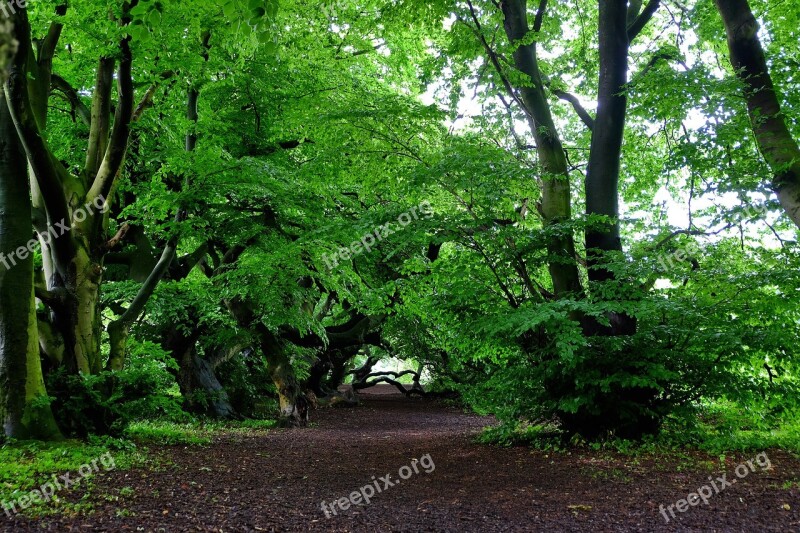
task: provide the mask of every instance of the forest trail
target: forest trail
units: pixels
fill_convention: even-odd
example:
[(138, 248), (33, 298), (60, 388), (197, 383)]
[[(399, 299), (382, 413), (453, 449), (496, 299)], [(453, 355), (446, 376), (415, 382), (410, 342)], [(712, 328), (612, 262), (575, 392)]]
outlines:
[[(9, 531), (335, 531), (651, 531), (655, 530), (800, 531), (798, 487), (786, 488), (787, 480), (800, 480), (800, 462), (784, 452), (769, 453), (773, 469), (755, 472), (711, 498), (709, 504), (691, 508), (666, 524), (658, 505), (668, 506), (708, 482), (708, 476), (724, 473), (717, 468), (680, 468), (675, 459), (632, 458), (606, 452), (547, 453), (522, 447), (500, 448), (473, 443), (474, 434), (491, 421), (430, 400), (407, 399), (384, 388), (363, 396), (362, 406), (352, 409), (325, 409), (312, 412), (312, 428), (223, 437), (207, 447), (150, 447), (169, 463), (165, 468), (110, 472), (95, 480), (91, 498), (92, 514), (73, 517), (55, 516), (32, 522), (19, 518), (11, 525), (3, 519), (0, 523)], [(368, 505), (361, 501), (346, 510), (329, 511), (332, 502), (379, 483)], [(737, 465), (751, 457), (729, 455), (726, 472), (730, 480)], [(323, 500), (328, 506), (330, 518), (322, 509)], [(410, 476), (400, 482), (400, 473)]]

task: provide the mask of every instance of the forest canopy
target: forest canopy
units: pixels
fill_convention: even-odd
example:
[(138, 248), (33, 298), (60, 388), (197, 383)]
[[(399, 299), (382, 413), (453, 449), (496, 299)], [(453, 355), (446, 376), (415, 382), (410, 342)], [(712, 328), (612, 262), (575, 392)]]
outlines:
[(798, 54), (800, 7), (794, 2), (730, 0), (483, 1), (337, 0), (313, 5), (297, 0), (37, 0), (0, 5), (0, 55), (5, 86), (0, 101), (0, 410), (5, 436), (24, 440), (123, 434), (130, 423), (142, 420), (277, 418), (284, 426), (304, 426), (319, 407), (357, 402), (351, 392), (388, 382), (409, 395), (454, 396), (472, 409), (499, 417), (505, 435), (532, 428), (568, 439), (640, 439), (667, 431), (690, 439), (702, 424), (796, 429), (800, 324), (800, 58)]

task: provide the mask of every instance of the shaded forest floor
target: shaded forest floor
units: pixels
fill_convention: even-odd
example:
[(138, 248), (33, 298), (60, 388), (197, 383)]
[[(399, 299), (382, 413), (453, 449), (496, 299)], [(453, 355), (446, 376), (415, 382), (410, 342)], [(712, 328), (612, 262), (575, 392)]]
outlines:
[[(0, 513), (0, 528), (5, 531), (563, 531), (800, 531), (800, 461), (783, 451), (768, 451), (772, 468), (756, 470), (737, 480), (735, 467), (754, 458), (746, 454), (727, 455), (723, 465), (718, 458), (699, 453), (627, 456), (606, 451), (543, 452), (522, 447), (504, 448), (475, 444), (472, 438), (490, 421), (431, 400), (407, 399), (383, 389), (364, 395), (362, 407), (354, 409), (327, 409), (314, 412), (312, 428), (223, 435), (208, 446), (150, 446), (149, 451), (157, 458), (149, 468), (105, 472), (94, 478), (87, 497), (82, 487), (60, 496), (79, 503), (72, 513), (35, 518), (17, 516), (12, 522)], [(709, 498), (709, 504), (691, 507), (666, 523), (658, 508), (670, 506), (723, 474), (735, 483)], [(379, 488), (367, 506), (362, 501), (327, 518), (321, 506), (377, 483)], [(390, 473), (393, 487), (379, 481)], [(409, 479), (399, 481), (403, 466)]]

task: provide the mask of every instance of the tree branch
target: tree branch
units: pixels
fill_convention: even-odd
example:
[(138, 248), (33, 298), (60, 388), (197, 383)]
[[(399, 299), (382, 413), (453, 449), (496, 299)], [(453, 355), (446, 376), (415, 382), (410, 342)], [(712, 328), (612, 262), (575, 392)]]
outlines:
[(91, 127), (91, 112), (83, 102), (80, 97), (76, 89), (69, 84), (65, 79), (57, 75), (53, 74), (51, 78), (51, 88), (61, 92), (70, 104), (73, 110), (73, 119), (75, 114), (79, 117), (84, 124)]
[(582, 105), (575, 95), (560, 90), (553, 90), (553, 93), (560, 99), (570, 103), (580, 118), (590, 131), (594, 129), (594, 119)]
[(89, 192), (87, 199), (93, 201), (98, 198), (107, 198), (124, 160), (127, 151), (133, 113), (133, 105), (132, 56), (130, 46), (130, 37), (126, 36), (120, 42), (121, 59), (117, 75), (119, 100), (115, 115), (113, 128), (109, 144), (102, 162)]
[[(133, 112), (131, 120), (132, 124), (138, 122), (145, 111), (153, 105), (153, 99), (155, 92), (159, 86), (158, 83), (152, 83)], [(174, 71), (164, 71), (160, 76), (162, 82), (171, 78), (175, 75)]]
[(105, 244), (105, 249), (110, 250), (114, 249), (125, 237), (130, 229), (130, 225), (125, 221), (120, 227), (116, 235)]
[(113, 58), (101, 57), (97, 67), (95, 86), (92, 100), (90, 133), (86, 158), (85, 175), (87, 180), (95, 177), (102, 163), (108, 145), (111, 116), (111, 99), (115, 62)]
[[(38, 62), (39, 66), (49, 69), (51, 65), (63, 27), (61, 23), (56, 21), (50, 24), (48, 32), (39, 49), (38, 58)], [(57, 16), (61, 17), (65, 15), (68, 7), (65, 3), (56, 7), (55, 11)]]
[(651, 19), (659, 7), (660, 5), (660, 0), (649, 0), (648, 2), (642, 11), (633, 21), (628, 27), (628, 39), (631, 43), (639, 34)]
[(472, 30), (483, 46), (488, 56), (496, 71), (500, 77), (504, 87), (511, 97), (520, 107), (526, 115), (529, 120), (533, 120), (531, 112), (524, 103), (517, 95), (507, 77), (504, 73), (502, 66), (496, 53), (489, 44), (483, 34), (481, 25), (474, 8), (473, 4), (468, 0), (471, 16), (476, 26), (474, 28), (461, 19), (458, 19), (465, 25)]
[(532, 29), (533, 31), (538, 33), (541, 29), (545, 13), (547, 8), (548, 0), (540, 0), (540, 2), (534, 19), (534, 23)]

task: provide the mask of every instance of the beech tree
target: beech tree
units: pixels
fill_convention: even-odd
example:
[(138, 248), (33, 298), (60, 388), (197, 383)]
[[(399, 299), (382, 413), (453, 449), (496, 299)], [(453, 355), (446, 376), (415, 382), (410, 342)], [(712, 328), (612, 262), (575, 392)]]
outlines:
[(758, 35), (759, 26), (746, 0), (717, 0), (716, 4), (723, 21), (726, 32), (731, 64), (744, 85), (748, 111), (758, 146), (774, 175), (771, 186), (786, 213), (795, 224), (800, 226), (800, 147), (787, 126)]
[[(9, 265), (0, 274), (0, 405), (7, 435), (49, 438), (97, 433), (121, 434), (129, 421), (197, 415), (230, 418), (271, 415), (287, 426), (303, 426), (319, 406), (358, 404), (343, 384), (358, 390), (386, 381), (410, 394), (457, 393), (476, 410), (495, 414), (506, 423), (501, 431), (535, 427), (571, 438), (638, 438), (705, 412), (717, 401), (741, 402), (774, 422), (797, 391), (797, 223), (792, 202), (797, 135), (792, 20), (739, 2), (603, 1), (589, 2), (349, 0), (313, 7), (296, 0), (216, 0), (191, 5), (174, 0), (130, 0), (112, 4), (41, 0), (13, 14), (18, 48), (0, 104), (0, 259)], [(728, 27), (732, 72), (721, 69), (722, 29)], [(399, 359), (406, 366), (397, 372), (380, 366)], [(769, 38), (757, 39), (756, 20)]]
[[(25, 154), (19, 140), (5, 95), (0, 96), (0, 204), (4, 207), (0, 212), (0, 248), (3, 252), (0, 271), (0, 380), (0, 414), (5, 434), (17, 438), (32, 438), (51, 439), (61, 437), (47, 399), (39, 356), (38, 333), (34, 295), (33, 252), (29, 249), (31, 216), (30, 191)], [(24, 76), (24, 55), (20, 55), (12, 71), (12, 83), (19, 83), (18, 76)]]

